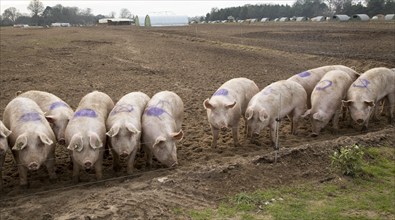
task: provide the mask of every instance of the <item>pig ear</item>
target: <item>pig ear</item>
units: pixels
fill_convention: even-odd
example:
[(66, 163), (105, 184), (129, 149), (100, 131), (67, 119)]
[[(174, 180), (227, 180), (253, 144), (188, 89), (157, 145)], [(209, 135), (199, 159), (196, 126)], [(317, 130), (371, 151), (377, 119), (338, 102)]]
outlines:
[(156, 140), (153, 146), (154, 147), (160, 143), (161, 142), (167, 141), (166, 140), (166, 138), (161, 136), (159, 136)]
[(0, 137), (7, 138), (12, 132), (6, 128), (4, 126), (4, 130), (0, 131)]
[(77, 134), (73, 136), (70, 142), (68, 147), (66, 148), (69, 150), (73, 150), (71, 151), (75, 150), (79, 152), (82, 151), (83, 147), (83, 141), (81, 135)]
[(309, 109), (300, 117), (305, 118), (311, 114), (311, 109)]
[(248, 107), (245, 113), (245, 117), (248, 121), (249, 120), (253, 117), (253, 110), (250, 106), (249, 109)]
[(214, 109), (214, 106), (209, 103), (209, 99), (206, 99), (203, 103), (204, 108), (207, 109)]
[(47, 135), (43, 134), (39, 134), (39, 137), (42, 142), (46, 145), (50, 145), (54, 143), (53, 142)]
[(54, 116), (48, 115), (45, 116), (45, 117), (48, 122), (52, 124), (56, 123), (55, 122), (55, 120)]
[(182, 130), (181, 130), (177, 133), (172, 133), (171, 136), (177, 141), (181, 141), (183, 138), (184, 134)]
[(320, 121), (324, 121), (323, 120), (322, 114), (321, 116), (318, 112), (314, 114), (313, 115), (313, 119)]
[(228, 104), (227, 103), (226, 108), (230, 109), (235, 107), (236, 103), (236, 101), (232, 102), (234, 103)]
[(374, 107), (375, 105), (373, 101), (364, 101), (365, 104), (371, 107)]
[(112, 137), (116, 136), (118, 134), (120, 127), (118, 126), (113, 126), (106, 134), (107, 136)]
[(133, 124), (129, 123), (128, 124), (127, 122), (126, 127), (131, 133), (136, 134), (138, 134), (142, 132), (138, 130)]
[(268, 117), (269, 117), (265, 111), (261, 110), (259, 113), (259, 118), (261, 122), (262, 120), (262, 122), (268, 119)]
[(343, 106), (348, 107), (352, 104), (353, 101), (349, 100), (348, 101), (342, 100), (342, 102)]
[(90, 146), (94, 149), (100, 148), (103, 147), (103, 143), (102, 142), (97, 134), (92, 132), (92, 133), (89, 134), (89, 140)]
[(21, 150), (25, 148), (27, 144), (27, 139), (26, 135), (22, 134), (24, 135), (20, 135), (17, 139), (14, 146), (13, 145), (12, 150), (17, 150), (15, 151)]

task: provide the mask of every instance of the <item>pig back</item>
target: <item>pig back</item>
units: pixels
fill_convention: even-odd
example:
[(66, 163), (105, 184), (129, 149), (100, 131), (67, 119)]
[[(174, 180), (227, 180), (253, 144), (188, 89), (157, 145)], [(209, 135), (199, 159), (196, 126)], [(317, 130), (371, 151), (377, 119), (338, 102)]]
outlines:
[(43, 91), (31, 90), (18, 95), (18, 97), (23, 97), (31, 99), (36, 102), (41, 109), (45, 112), (48, 112), (58, 107), (66, 107), (70, 109), (71, 109), (69, 105), (63, 101), (63, 100), (51, 93), (45, 92)]
[[(85, 109), (89, 109), (94, 111), (97, 115), (97, 118), (104, 121), (107, 119), (108, 115), (113, 108), (114, 104), (111, 98), (106, 94), (102, 92), (96, 91), (94, 91), (84, 96), (79, 103), (77, 110), (76, 108), (76, 113), (74, 114), (74, 118), (77, 114), (78, 117), (78, 112), (80, 112)], [(82, 114), (89, 114), (89, 111), (85, 112), (82, 112)]]

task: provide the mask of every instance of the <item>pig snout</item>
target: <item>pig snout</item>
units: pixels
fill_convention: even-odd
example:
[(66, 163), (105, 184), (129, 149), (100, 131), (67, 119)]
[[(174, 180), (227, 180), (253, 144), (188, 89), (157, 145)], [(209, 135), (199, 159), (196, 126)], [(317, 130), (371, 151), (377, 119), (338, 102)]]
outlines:
[(318, 133), (312, 133), (311, 132), (310, 137), (317, 137), (318, 135)]
[(62, 138), (60, 139), (59, 139), (58, 143), (61, 145), (65, 145), (65, 140), (66, 139)]
[(28, 165), (28, 169), (32, 171), (37, 170), (39, 169), (40, 165), (36, 162), (32, 162)]
[(89, 161), (87, 161), (84, 163), (85, 169), (89, 170), (90, 168), (91, 170), (92, 165), (93, 164)]
[(120, 156), (123, 157), (127, 157), (129, 154), (125, 151), (123, 152), (122, 152)]

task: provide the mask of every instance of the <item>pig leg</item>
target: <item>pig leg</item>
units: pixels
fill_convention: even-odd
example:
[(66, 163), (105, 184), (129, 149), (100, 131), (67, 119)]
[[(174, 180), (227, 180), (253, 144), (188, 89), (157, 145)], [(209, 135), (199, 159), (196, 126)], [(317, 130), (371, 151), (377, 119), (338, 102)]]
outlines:
[(26, 167), (22, 165), (18, 165), (18, 169), (20, 181), (20, 187), (24, 189), (28, 187), (28, 183), (27, 178), (28, 171)]
[(73, 179), (73, 183), (76, 184), (80, 181), (79, 176), (80, 170), (80, 166), (74, 159), (73, 162), (73, 175), (72, 173)]
[(95, 166), (96, 179), (98, 180), (102, 180), (103, 175), (102, 172), (102, 171), (103, 155), (100, 156), (102, 157), (97, 160), (99, 161), (96, 161)]
[(55, 165), (55, 160), (54, 153), (51, 153), (48, 158), (45, 165), (46, 165), (49, 175), (49, 178), (51, 183), (56, 182), (57, 176), (56, 178)]
[(232, 126), (232, 134), (234, 145), (235, 147), (239, 147), (240, 146), (238, 138), (238, 126)]
[(250, 133), (249, 135), (250, 131), (248, 130), (248, 126), (247, 119), (243, 117), (245, 126), (244, 135), (245, 133), (245, 136), (246, 140), (249, 136), (250, 138)]
[(148, 147), (144, 145), (144, 150), (146, 158), (147, 163), (147, 167), (150, 169), (152, 168), (153, 154), (151, 151)]
[(111, 148), (113, 160), (113, 170), (116, 172), (120, 171), (121, 168), (120, 163), (119, 155), (112, 149)]
[(218, 147), (217, 146), (217, 142), (219, 134), (219, 129), (218, 129), (211, 125), (212, 135), (213, 133), (213, 138), (211, 147), (214, 148)]
[(137, 152), (137, 149), (135, 149), (129, 156), (127, 163), (127, 174), (129, 174), (129, 175), (133, 173), (134, 163)]
[(333, 127), (332, 132), (333, 134), (337, 134), (339, 129), (339, 124), (338, 126), (340, 114), (341, 113), (340, 111), (342, 110), (337, 110), (334, 114), (333, 118), (332, 119), (332, 129)]
[(271, 124), (270, 123), (269, 132), (270, 135), (269, 135), (271, 139), (271, 144), (275, 151), (276, 149), (276, 123), (278, 122), (275, 122)]

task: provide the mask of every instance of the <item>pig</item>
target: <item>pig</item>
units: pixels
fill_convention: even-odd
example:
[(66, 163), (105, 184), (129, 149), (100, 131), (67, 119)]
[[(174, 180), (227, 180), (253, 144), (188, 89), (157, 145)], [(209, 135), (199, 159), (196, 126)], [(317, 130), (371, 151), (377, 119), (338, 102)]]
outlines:
[(109, 145), (114, 159), (113, 166), (114, 171), (119, 171), (120, 167), (119, 157), (127, 157), (127, 173), (132, 175), (134, 162), (137, 151), (140, 149), (141, 125), (141, 117), (150, 98), (145, 94), (141, 92), (131, 92), (120, 99), (114, 107), (107, 118), (106, 125), (108, 131), (106, 134), (109, 138)]
[(2, 172), (2, 168), (5, 161), (5, 159), (6, 153), (9, 147), (8, 148), (8, 143), (7, 138), (12, 132), (8, 129), (5, 126), (1, 120), (0, 121), (0, 191), (2, 191), (3, 187)]
[(395, 97), (395, 71), (384, 67), (379, 67), (368, 70), (357, 79), (351, 85), (347, 92), (347, 98), (343, 102), (344, 106), (347, 106), (350, 112), (352, 119), (358, 124), (362, 126), (362, 131), (366, 131), (368, 128), (369, 119), (371, 114), (375, 111), (374, 108), (381, 100), (385, 101), (385, 105), (388, 110), (388, 118), (390, 123), (392, 123), (394, 119)]
[[(224, 130), (229, 127), (232, 129), (232, 133), (234, 146), (239, 146), (238, 133), (238, 129), (240, 118), (243, 117), (246, 124), (244, 116), (248, 103), (253, 96), (259, 92), (259, 88), (252, 80), (245, 78), (235, 78), (226, 82), (222, 85), (219, 88), (209, 99), (204, 100), (203, 105), (207, 112), (208, 120), (212, 130), (213, 138), (211, 146), (212, 148), (216, 148), (219, 134), (219, 128)], [(246, 126), (245, 132), (247, 136), (248, 131)]]
[(72, 118), (69, 122), (65, 131), (65, 136), (66, 144), (71, 156), (73, 164), (73, 183), (79, 183), (79, 173), (81, 168), (88, 170), (94, 167), (97, 180), (102, 180), (102, 165), (103, 161), (104, 147), (106, 144), (106, 122), (108, 115), (115, 105), (112, 100), (106, 93), (95, 91), (84, 96), (79, 103), (77, 108)]
[(324, 66), (308, 70), (297, 74), (287, 79), (287, 80), (296, 82), (303, 86), (303, 87), (306, 91), (307, 95), (307, 107), (311, 109), (311, 94), (316, 85), (326, 73), (332, 70), (341, 70), (348, 73), (352, 78), (353, 78), (360, 75), (358, 73), (352, 69), (343, 65), (327, 65), (329, 66)]
[(9, 102), (4, 111), (3, 118), (4, 125), (13, 132), (9, 135), (8, 144), (12, 147), (12, 152), (19, 172), (20, 186), (25, 189), (28, 185), (27, 175), (28, 171), (38, 170), (44, 163), (49, 173), (50, 182), (56, 181), (55, 164), (55, 146), (56, 138), (48, 122), (45, 118), (44, 113), (34, 101), (30, 99), (22, 97), (17, 97)]
[(161, 91), (163, 92), (156, 93), (148, 102), (142, 117), (142, 131), (144, 151), (145, 151), (147, 158), (147, 165), (151, 169), (153, 156), (155, 156), (159, 162), (168, 167), (174, 167), (178, 165), (176, 141), (182, 141), (184, 134), (181, 128), (184, 111), (184, 105), (182, 100), (176, 93), (169, 91)]
[(346, 97), (347, 91), (350, 86), (354, 81), (356, 79), (356, 75), (351, 75), (341, 70), (332, 70), (325, 74), (320, 81), (316, 86), (313, 91), (311, 95), (311, 101), (312, 107), (306, 111), (302, 117), (310, 116), (310, 119), (312, 127), (312, 132), (311, 136), (316, 137), (320, 132), (329, 122), (332, 118), (333, 127), (335, 131), (338, 129), (338, 123), (342, 105), (342, 100)]
[(21, 97), (29, 98), (36, 102), (44, 113), (46, 118), (50, 124), (56, 136), (57, 140), (59, 144), (64, 145), (65, 143), (65, 139), (64, 135), (65, 129), (69, 121), (73, 115), (73, 110), (68, 104), (58, 97), (50, 93), (42, 91), (31, 90), (18, 95)]
[(275, 146), (276, 137), (275, 136), (276, 121), (288, 115), (291, 120), (291, 128), (292, 134), (296, 134), (299, 117), (305, 112), (307, 96), (305, 89), (299, 84), (293, 81), (285, 80), (280, 80), (269, 85), (252, 97), (248, 104), (245, 114), (247, 121), (248, 130), (251, 130), (251, 138), (254, 134), (259, 135), (262, 129), (269, 126), (272, 145)]

